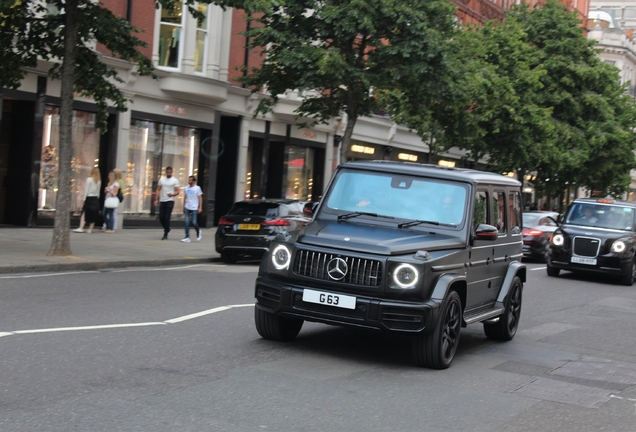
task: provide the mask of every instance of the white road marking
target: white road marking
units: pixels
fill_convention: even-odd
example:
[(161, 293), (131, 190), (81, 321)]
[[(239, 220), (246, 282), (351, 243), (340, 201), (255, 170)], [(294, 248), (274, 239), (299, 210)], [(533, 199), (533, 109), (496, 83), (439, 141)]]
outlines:
[(27, 334), (55, 332), (104, 329), (123, 328), (149, 326), (173, 324), (219, 312), (235, 308), (248, 307), (252, 307), (255, 305), (251, 303), (249, 304), (242, 304), (223, 306), (192, 314), (172, 319), (162, 322), (133, 323), (104, 325), (86, 326), (70, 327), (52, 328), (20, 330), (9, 332), (0, 332), (0, 337), (13, 335), (16, 334)]
[(529, 270), (533, 271), (540, 270), (544, 270), (548, 267), (543, 266), (545, 267), (540, 267), (532, 268)]

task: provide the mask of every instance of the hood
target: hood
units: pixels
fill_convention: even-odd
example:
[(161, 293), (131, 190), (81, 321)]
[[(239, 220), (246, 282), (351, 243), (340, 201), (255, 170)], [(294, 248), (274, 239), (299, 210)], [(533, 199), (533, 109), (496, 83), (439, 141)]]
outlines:
[(315, 221), (299, 232), (297, 242), (301, 244), (349, 250), (359, 252), (386, 255), (393, 255), (413, 253), (419, 250), (429, 251), (450, 249), (465, 248), (465, 242), (457, 236), (453, 236), (438, 232), (434, 227), (425, 232), (421, 228), (416, 230), (407, 228), (387, 227), (351, 223), (347, 222), (333, 222)]

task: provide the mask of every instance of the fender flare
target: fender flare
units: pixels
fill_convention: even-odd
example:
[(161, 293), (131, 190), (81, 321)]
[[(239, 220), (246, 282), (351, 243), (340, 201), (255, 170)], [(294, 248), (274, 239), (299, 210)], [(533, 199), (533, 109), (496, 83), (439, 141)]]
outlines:
[(504, 302), (509, 292), (512, 281), (515, 276), (519, 276), (522, 283), (526, 283), (526, 266), (520, 262), (516, 261), (510, 264), (508, 268), (507, 272), (502, 284), (497, 300), (498, 303), (505, 304)]
[[(459, 281), (464, 289), (467, 285), (466, 280), (466, 276), (462, 274), (453, 273), (449, 273), (441, 276), (437, 281), (431, 295), (432, 300), (441, 302), (446, 297), (447, 293), (452, 285)], [(460, 293), (460, 296), (464, 294), (466, 293)]]

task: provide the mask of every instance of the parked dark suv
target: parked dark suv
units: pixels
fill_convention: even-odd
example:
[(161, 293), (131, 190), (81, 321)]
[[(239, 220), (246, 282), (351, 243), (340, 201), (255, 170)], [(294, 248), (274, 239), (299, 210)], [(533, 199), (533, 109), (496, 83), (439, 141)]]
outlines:
[(612, 275), (618, 278), (623, 285), (631, 286), (636, 280), (636, 233), (635, 229), (636, 203), (621, 201), (610, 199), (576, 199), (570, 206), (560, 226), (551, 237), (547, 272), (549, 276), (558, 276), (561, 269), (576, 272), (591, 272)]
[(306, 202), (288, 199), (254, 199), (236, 202), (227, 214), (220, 218), (215, 236), (216, 244), (216, 251), (220, 253), (223, 260), (227, 263), (232, 263), (241, 257), (260, 257), (268, 250), (270, 241), (278, 234), (289, 231), (297, 230), (308, 224), (311, 220), (303, 212), (303, 207)]
[(413, 349), (416, 362), (422, 366), (441, 369), (450, 367), (458, 345), (461, 327), (482, 321), (487, 337), (499, 340), (512, 340), (518, 328), (526, 269), (522, 262), (522, 232), (520, 183), (502, 175), (463, 169), (451, 169), (430, 165), (381, 161), (345, 163), (334, 173), (323, 198), (314, 210), (312, 222), (298, 232), (279, 235), (272, 241), (269, 252), (262, 261), (255, 286), (255, 327), (263, 338), (282, 341), (295, 339), (305, 320), (413, 335)]

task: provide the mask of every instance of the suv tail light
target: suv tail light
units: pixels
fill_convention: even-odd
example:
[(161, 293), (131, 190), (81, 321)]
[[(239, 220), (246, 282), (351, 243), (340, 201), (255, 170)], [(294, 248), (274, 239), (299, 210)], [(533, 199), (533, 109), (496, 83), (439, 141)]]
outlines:
[(525, 236), (540, 236), (542, 235), (542, 231), (538, 230), (528, 229), (526, 229), (522, 231), (522, 235)]
[(275, 220), (264, 221), (260, 224), (262, 225), (269, 226), (289, 226), (290, 224), (289, 220), (283, 219), (273, 219)]
[(223, 217), (222, 216), (219, 220), (218, 224), (221, 225), (234, 225), (235, 222), (232, 221)]

